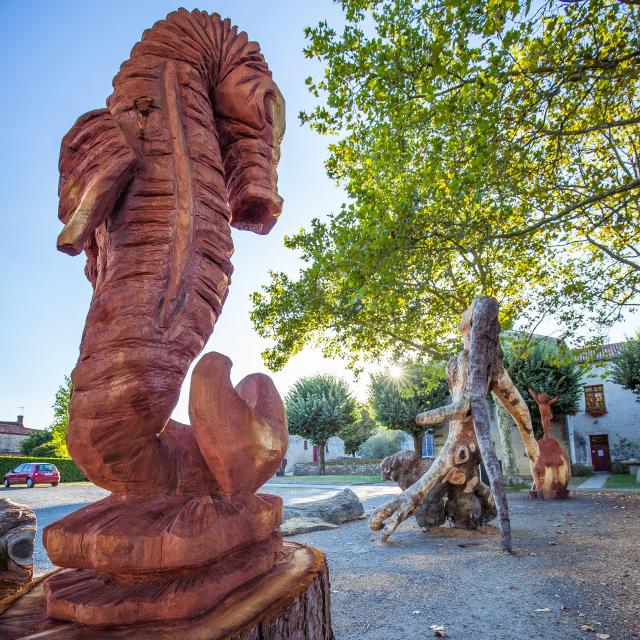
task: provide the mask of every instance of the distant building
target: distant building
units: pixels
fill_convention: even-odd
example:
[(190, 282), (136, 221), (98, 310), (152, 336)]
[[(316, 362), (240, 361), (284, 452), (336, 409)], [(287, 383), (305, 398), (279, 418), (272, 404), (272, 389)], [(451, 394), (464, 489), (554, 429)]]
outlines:
[(26, 437), (38, 431), (37, 430), (25, 427), (23, 423), (23, 415), (18, 415), (16, 421), (0, 421), (0, 455), (15, 454), (20, 453), (20, 445)]
[(582, 378), (583, 392), (578, 413), (567, 418), (572, 461), (593, 466), (596, 471), (610, 471), (612, 461), (626, 457), (620, 453), (619, 446), (623, 438), (637, 446), (636, 457), (640, 452), (640, 404), (633, 393), (612, 381), (609, 371), (612, 362), (619, 355), (622, 343), (605, 344), (600, 349), (583, 353), (579, 357), (579, 361), (590, 364), (589, 370)]
[[(305, 462), (317, 462), (319, 458), (319, 453), (318, 448), (309, 441), (297, 435), (290, 434), (287, 452), (285, 456), (287, 461), (285, 472), (293, 472), (293, 464)], [(344, 443), (342, 439), (338, 437), (330, 437), (326, 444), (325, 455), (325, 460), (341, 458), (346, 456), (344, 447)]]

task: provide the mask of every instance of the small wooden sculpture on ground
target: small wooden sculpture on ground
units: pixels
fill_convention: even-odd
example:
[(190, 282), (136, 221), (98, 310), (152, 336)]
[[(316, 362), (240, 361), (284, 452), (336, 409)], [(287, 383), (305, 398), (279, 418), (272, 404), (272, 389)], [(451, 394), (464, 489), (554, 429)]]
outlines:
[[(534, 436), (528, 407), (504, 368), (499, 340), (498, 302), (489, 296), (474, 299), (471, 306), (463, 315), (459, 328), (463, 338), (464, 350), (448, 362), (447, 373), (452, 404), (420, 414), (416, 419), (417, 424), (432, 425), (449, 422), (448, 438), (440, 453), (424, 474), (398, 497), (374, 513), (371, 519), (371, 529), (382, 530), (386, 540), (404, 520), (420, 509), (423, 526), (436, 526), (448, 520), (455, 526), (475, 528), (495, 517), (496, 509), (500, 523), (502, 547), (509, 552), (512, 547), (509, 514), (498, 462), (491, 441), (487, 395), (489, 390), (515, 420), (531, 462), (535, 486), (544, 489), (549, 476), (545, 465), (538, 465), (540, 450)], [(483, 461), (492, 487), (491, 491), (478, 477), (478, 465)]]
[(0, 612), (4, 601), (19, 592), (33, 579), (33, 560), (34, 542), (36, 530), (36, 518), (34, 512), (28, 507), (17, 504), (7, 499), (0, 499)]
[[(278, 528), (284, 518), (281, 498), (254, 492), (279, 469), (289, 438), (283, 403), (271, 379), (262, 374), (250, 374), (234, 388), (230, 381), (231, 360), (218, 353), (205, 354), (193, 371), (189, 402), (190, 426), (170, 419), (189, 367), (209, 338), (227, 295), (232, 269), (231, 226), (266, 235), (282, 212), (276, 170), (284, 127), (284, 102), (257, 44), (218, 15), (180, 9), (147, 30), (113, 81), (114, 91), (105, 108), (82, 115), (63, 140), (60, 160), (59, 215), (65, 226), (58, 239), (58, 250), (74, 255), (86, 251), (86, 272), (94, 290), (73, 378), (67, 445), (74, 460), (90, 479), (113, 494), (44, 528), (44, 544), (53, 563), (71, 569), (48, 577), (44, 586), (49, 617), (98, 626), (174, 621), (204, 614), (234, 592), (235, 620), (263, 638), (332, 638), (327, 598), (324, 556), (305, 547), (284, 547)], [(274, 611), (256, 608), (254, 589), (266, 590), (262, 605), (277, 607)]]
[(539, 408), (543, 430), (543, 438), (537, 442), (540, 453), (535, 465), (537, 474), (544, 477), (542, 488), (535, 487), (531, 492), (532, 497), (543, 498), (565, 498), (569, 496), (568, 485), (571, 473), (571, 466), (568, 456), (558, 441), (550, 435), (550, 431), (552, 416), (551, 406), (557, 402), (558, 397), (550, 398), (546, 392), (541, 392), (537, 394), (529, 387), (528, 393), (535, 401)]

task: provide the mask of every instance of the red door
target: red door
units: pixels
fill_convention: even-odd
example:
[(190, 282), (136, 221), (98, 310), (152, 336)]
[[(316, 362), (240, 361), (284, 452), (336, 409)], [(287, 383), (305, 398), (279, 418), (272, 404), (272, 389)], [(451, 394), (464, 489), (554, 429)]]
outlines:
[(595, 471), (610, 471), (611, 465), (608, 437), (607, 435), (592, 435), (590, 438), (590, 443), (592, 463)]
[(313, 462), (316, 463), (317, 463), (319, 458), (318, 452), (318, 448), (315, 444), (313, 447)]

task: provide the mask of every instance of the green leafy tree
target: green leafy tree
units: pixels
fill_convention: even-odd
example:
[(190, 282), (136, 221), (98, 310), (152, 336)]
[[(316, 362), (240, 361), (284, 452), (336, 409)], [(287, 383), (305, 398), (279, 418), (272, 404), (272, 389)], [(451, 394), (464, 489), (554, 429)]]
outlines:
[(343, 440), (346, 453), (354, 456), (358, 452), (358, 448), (376, 431), (377, 425), (375, 421), (371, 416), (367, 407), (360, 406), (357, 410), (360, 417), (354, 422), (349, 424), (340, 431), (338, 435)]
[(502, 327), (532, 330), (541, 319), (553, 316), (569, 335), (583, 328), (588, 334), (618, 319), (640, 288), (638, 195), (640, 191), (639, 146), (640, 13), (628, 3), (497, 0), (445, 0), (438, 4), (409, 0), (340, 0), (346, 24), (339, 31), (325, 21), (307, 29), (306, 55), (324, 64), (323, 74), (306, 82), (318, 105), (300, 118), (319, 133), (332, 135), (327, 171), (350, 198), (339, 211), (284, 240), (287, 247), (299, 252), (305, 265), (297, 278), (275, 272), (268, 286), (254, 294), (252, 319), (258, 332), (274, 345), (263, 354), (268, 365), (276, 370), (307, 344), (317, 344), (325, 353), (352, 359), (408, 354), (446, 356), (456, 348), (456, 324), (474, 296), (493, 295), (500, 301)]
[(448, 404), (448, 387), (441, 367), (426, 366), (413, 363), (404, 363), (395, 376), (387, 372), (372, 375), (369, 387), (369, 403), (378, 422), (388, 429), (401, 430), (412, 436), (416, 452), (421, 456), (425, 432), (430, 432), (432, 428), (416, 425), (415, 418), (419, 413)]
[(56, 392), (54, 403), (52, 407), (54, 411), (54, 420), (51, 426), (51, 439), (55, 456), (66, 458), (70, 458), (66, 444), (66, 434), (69, 422), (69, 406), (72, 390), (72, 383), (69, 377), (65, 375), (64, 382)]
[(319, 475), (325, 475), (325, 449), (327, 440), (358, 420), (355, 401), (345, 381), (331, 375), (322, 374), (299, 379), (286, 396), (285, 402), (290, 432), (308, 440), (318, 447), (319, 455)]
[(613, 381), (634, 393), (636, 397), (636, 401), (640, 402), (640, 336), (636, 336), (635, 338), (625, 341), (618, 356), (614, 362), (612, 368), (612, 377)]
[(529, 387), (536, 393), (544, 391), (551, 397), (558, 396), (558, 401), (553, 405), (552, 410), (554, 417), (560, 417), (575, 413), (578, 409), (579, 398), (582, 391), (581, 380), (581, 372), (575, 362), (569, 361), (549, 342), (539, 341), (525, 354), (517, 357), (507, 349), (505, 353), (505, 365), (508, 369), (511, 378), (528, 405), (532, 420), (536, 437), (540, 438), (543, 434), (538, 406), (528, 393)]
[(25, 438), (20, 444), (20, 451), (24, 456), (38, 455), (33, 451), (37, 448), (43, 445), (50, 445), (52, 438), (51, 429), (44, 429), (35, 431)]

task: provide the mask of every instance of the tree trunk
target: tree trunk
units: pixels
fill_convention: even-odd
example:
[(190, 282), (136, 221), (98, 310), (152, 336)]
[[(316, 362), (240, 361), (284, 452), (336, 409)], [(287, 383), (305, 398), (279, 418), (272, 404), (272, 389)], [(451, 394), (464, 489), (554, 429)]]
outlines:
[[(47, 617), (42, 582), (19, 598), (0, 615), (0, 625), (3, 640), (15, 640), (36, 636), (41, 640), (167, 640), (177, 638), (213, 638), (223, 640), (334, 640), (331, 624), (329, 576), (325, 556), (317, 550), (296, 543), (286, 542), (278, 563), (269, 573), (242, 587), (228, 600), (196, 618), (185, 620), (173, 620), (169, 623), (155, 623), (135, 626), (89, 627), (79, 624), (73, 625)], [(66, 575), (69, 570), (53, 575)]]
[(414, 449), (418, 456), (422, 456), (424, 436), (424, 430), (413, 430), (412, 434), (414, 442)]
[(520, 478), (513, 448), (513, 442), (512, 438), (514, 422), (500, 402), (495, 402), (496, 417), (503, 455), (503, 463), (502, 474), (507, 484), (520, 484)]
[(319, 475), (324, 476), (325, 474), (325, 453), (326, 441), (325, 441), (318, 444), (319, 466)]

